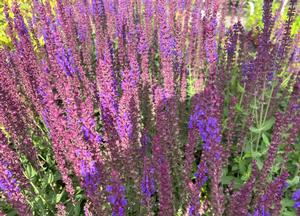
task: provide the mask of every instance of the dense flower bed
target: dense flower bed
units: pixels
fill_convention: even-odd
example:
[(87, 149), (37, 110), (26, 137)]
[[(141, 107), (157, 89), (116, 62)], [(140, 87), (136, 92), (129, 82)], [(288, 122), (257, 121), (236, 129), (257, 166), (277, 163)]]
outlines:
[[(271, 0), (264, 0), (262, 26), (248, 30), (244, 28), (241, 18), (243, 3), (227, 4), (227, 1), (195, 0), (178, 1), (150, 0), (58, 0), (54, 6), (48, 1), (32, 0), (32, 17), (24, 19), (17, 1), (4, 9), (7, 25), (6, 32), (10, 42), (0, 48), (0, 183), (1, 194), (0, 204), (3, 214), (14, 215), (134, 215), (158, 215), (162, 216), (183, 215), (197, 216), (204, 215), (231, 216), (300, 215), (300, 143), (299, 139), (300, 113), (299, 34), (290, 34), (296, 15), (297, 0), (290, 0), (287, 6), (283, 4), (273, 13)], [(283, 19), (279, 14), (287, 7), (287, 19)], [(229, 16), (231, 25), (225, 25)]]

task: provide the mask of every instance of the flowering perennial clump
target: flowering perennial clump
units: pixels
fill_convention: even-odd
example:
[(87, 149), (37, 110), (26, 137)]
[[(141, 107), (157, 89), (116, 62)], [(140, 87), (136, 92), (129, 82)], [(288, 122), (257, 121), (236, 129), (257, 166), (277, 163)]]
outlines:
[[(300, 151), (299, 145), (300, 113), (299, 33), (291, 34), (297, 19), (297, 0), (289, 0), (287, 4), (276, 5), (272, 0), (263, 0), (261, 25), (250, 28), (245, 25), (243, 11), (244, 1), (229, 2), (222, 0), (169, 0), (33, 0), (30, 5), (31, 15), (26, 17), (17, 1), (3, 7), (9, 41), (0, 47), (0, 214), (37, 215), (87, 215), (91, 216), (156, 215), (164, 216), (183, 215), (195, 216), (206, 215), (227, 216), (300, 215), (299, 165)], [(278, 15), (286, 12), (283, 19)]]

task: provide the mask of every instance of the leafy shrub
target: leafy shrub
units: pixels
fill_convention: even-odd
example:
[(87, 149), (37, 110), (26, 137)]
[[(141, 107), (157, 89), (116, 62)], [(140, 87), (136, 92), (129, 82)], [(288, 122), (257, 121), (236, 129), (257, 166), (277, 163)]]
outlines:
[[(265, 0), (262, 5), (262, 21), (256, 28), (251, 28), (252, 24), (244, 28), (243, 21), (242, 5), (217, 1), (146, 1), (58, 0), (54, 6), (48, 1), (34, 0), (31, 5), (32, 14), (25, 19), (17, 3), (4, 7), (6, 31), (9, 40), (0, 51), (0, 183), (1, 195), (0, 204), (3, 214), (12, 215), (152, 215), (170, 216), (175, 215), (242, 215), (295, 215), (300, 213), (299, 186), (300, 151), (299, 142), (300, 107), (299, 46), (299, 32), (295, 34), (297, 0), (291, 0), (287, 7), (286, 19), (279, 16), (285, 5), (278, 5), (272, 9), (273, 1)], [(228, 19), (234, 24), (227, 27)]]

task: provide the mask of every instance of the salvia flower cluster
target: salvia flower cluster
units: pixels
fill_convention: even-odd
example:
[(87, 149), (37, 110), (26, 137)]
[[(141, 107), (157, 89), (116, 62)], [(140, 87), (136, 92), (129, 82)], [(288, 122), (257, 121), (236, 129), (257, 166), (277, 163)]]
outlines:
[[(273, 7), (276, 2), (264, 0), (262, 8), (262, 27), (245, 28), (242, 1), (208, 0), (116, 0), (33, 0), (30, 6), (31, 16), (24, 15), (17, 0), (10, 5), (5, 5), (3, 11), (6, 21), (6, 33), (11, 40), (0, 47), (0, 166), (1, 216), (10, 211), (21, 216), (34, 215), (87, 215), (91, 216), (156, 215), (164, 216), (183, 215), (197, 216), (204, 215), (255, 216), (300, 215), (299, 165), (300, 93), (299, 52), (300, 33), (291, 34), (297, 15), (297, 0), (289, 0), (278, 7)], [(285, 13), (286, 20), (277, 14)]]

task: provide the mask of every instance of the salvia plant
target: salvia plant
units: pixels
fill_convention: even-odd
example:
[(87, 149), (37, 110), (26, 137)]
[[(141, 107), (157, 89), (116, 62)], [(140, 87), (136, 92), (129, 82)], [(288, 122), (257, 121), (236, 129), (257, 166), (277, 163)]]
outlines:
[(9, 5), (4, 5), (3, 12), (8, 40), (0, 49), (0, 196), (1, 215), (40, 216), (52, 215), (65, 216), (81, 215), (92, 216), (154, 215), (165, 216), (181, 215), (198, 216), (202, 215), (255, 216), (300, 215), (300, 143), (299, 139), (300, 119), (300, 62), (299, 31), (295, 31), (295, 20), (299, 20), (297, 0), (283, 1), (279, 4), (270, 0), (264, 0), (261, 5), (262, 19), (251, 27), (245, 27), (245, 1), (205, 0), (59, 0), (32, 0), (29, 7), (31, 14), (25, 16), (17, 0)]

